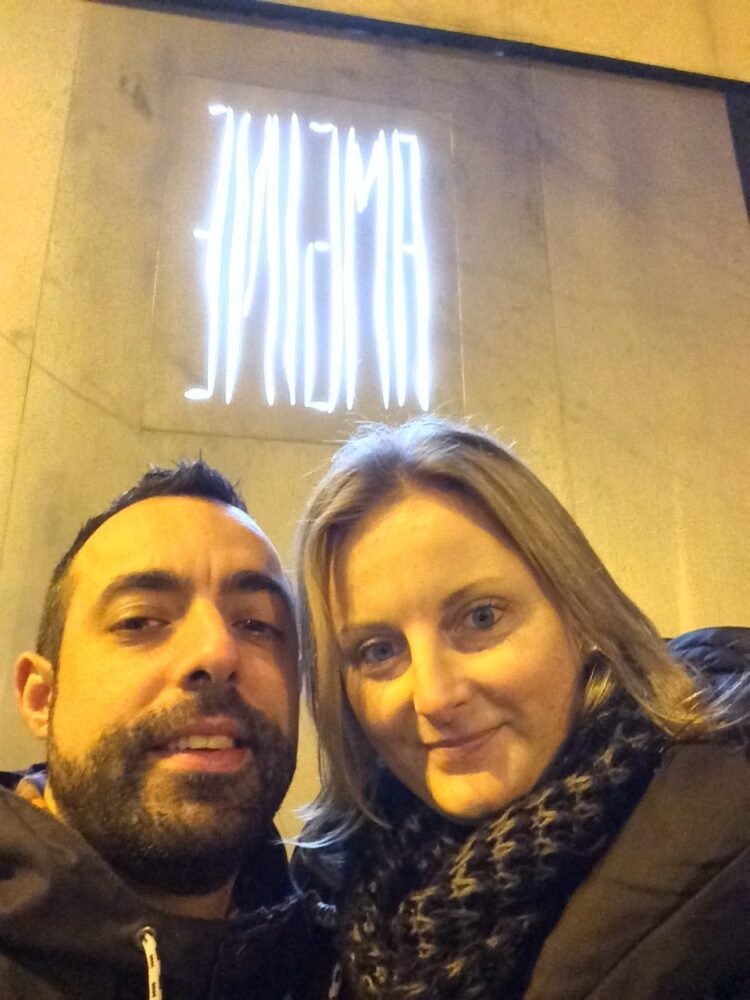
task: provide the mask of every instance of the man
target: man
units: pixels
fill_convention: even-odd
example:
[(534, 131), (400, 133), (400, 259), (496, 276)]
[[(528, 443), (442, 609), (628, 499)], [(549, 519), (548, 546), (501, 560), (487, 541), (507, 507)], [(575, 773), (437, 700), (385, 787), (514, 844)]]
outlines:
[(291, 597), (275, 551), (230, 483), (202, 461), (152, 470), (101, 514), (87, 522), (55, 569), (47, 593), (36, 651), (23, 654), (15, 665), (19, 709), (33, 733), (48, 743), (47, 781), (40, 769), (23, 779), (5, 774), (0, 799), (0, 997), (37, 1000), (165, 997), (171, 999), (312, 996), (317, 992), (308, 962), (319, 946), (305, 900), (291, 892), (282, 847), (274, 844), (271, 822), (293, 774), (297, 733), (297, 638)]

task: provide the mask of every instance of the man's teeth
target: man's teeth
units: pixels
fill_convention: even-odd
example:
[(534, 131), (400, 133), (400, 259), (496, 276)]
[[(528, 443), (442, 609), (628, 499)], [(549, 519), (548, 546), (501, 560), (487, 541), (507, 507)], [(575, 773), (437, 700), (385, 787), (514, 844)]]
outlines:
[(237, 746), (236, 741), (231, 737), (219, 735), (211, 736), (203, 736), (197, 735), (178, 738), (167, 745), (167, 751), (171, 753), (189, 750), (211, 750), (232, 749)]

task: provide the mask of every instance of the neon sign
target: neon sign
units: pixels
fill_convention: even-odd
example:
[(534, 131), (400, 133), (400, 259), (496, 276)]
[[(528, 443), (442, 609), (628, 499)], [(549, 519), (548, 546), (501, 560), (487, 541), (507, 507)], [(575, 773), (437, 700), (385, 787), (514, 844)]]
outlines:
[[(331, 122), (301, 121), (298, 114), (253, 116), (223, 104), (211, 104), (208, 113), (222, 123), (217, 176), (208, 225), (194, 229), (194, 236), (206, 245), (203, 266), (207, 316), (206, 384), (184, 392), (188, 400), (207, 400), (215, 396), (223, 355), (224, 402), (230, 404), (235, 394), (249, 324), (265, 306), (263, 334), (252, 332), (261, 356), (264, 399), (271, 406), (282, 401), (329, 413), (341, 405), (353, 409), (363, 366), (373, 360), (382, 407), (405, 406), (410, 395), (424, 411), (429, 408), (431, 381), (430, 334), (430, 288), (422, 204), (422, 159), (418, 136), (397, 130), (378, 130), (366, 160), (354, 127), (343, 129)], [(302, 168), (312, 163), (324, 180), (312, 188)], [(319, 232), (302, 234), (317, 212)], [(258, 290), (264, 282), (266, 294), (263, 304)]]

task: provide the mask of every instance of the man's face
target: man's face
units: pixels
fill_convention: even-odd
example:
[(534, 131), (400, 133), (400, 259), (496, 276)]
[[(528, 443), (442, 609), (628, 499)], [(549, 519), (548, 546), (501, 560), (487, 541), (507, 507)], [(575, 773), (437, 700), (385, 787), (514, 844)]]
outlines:
[(70, 568), (70, 594), (56, 677), (49, 737), (49, 796), (51, 806), (115, 866), (141, 881), (183, 893), (216, 887), (232, 873), (251, 841), (266, 830), (288, 786), (293, 771), (298, 708), (296, 632), (280, 564), (269, 542), (246, 515), (233, 507), (189, 497), (161, 497), (144, 500), (116, 514), (93, 534), (76, 556)]

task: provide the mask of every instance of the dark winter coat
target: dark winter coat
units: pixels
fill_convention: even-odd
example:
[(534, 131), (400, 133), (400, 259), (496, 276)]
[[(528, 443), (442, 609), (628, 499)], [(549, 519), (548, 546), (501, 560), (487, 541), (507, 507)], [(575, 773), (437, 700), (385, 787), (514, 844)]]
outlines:
[[(147, 927), (155, 932), (164, 1000), (293, 1000), (320, 995), (316, 971), (328, 972), (326, 934), (312, 918), (313, 903), (292, 892), (282, 846), (264, 846), (250, 854), (238, 880), (238, 916), (223, 920), (177, 918), (164, 915), (142, 902), (80, 835), (11, 790), (19, 777), (5, 774), (0, 791), (0, 999), (5, 1000), (145, 1000), (150, 996), (141, 933)], [(242, 912), (244, 902), (253, 901), (251, 912)]]
[[(524, 1000), (750, 1000), (750, 762), (745, 753), (715, 743), (675, 746), (609, 852), (572, 897), (539, 956)], [(711, 628), (689, 632), (668, 643), (672, 655), (695, 666), (719, 690), (735, 683), (742, 674), (750, 675), (750, 628)]]
[(572, 897), (537, 960), (524, 1000), (750, 1000), (750, 762), (743, 754), (717, 745), (684, 745), (672, 751), (608, 853)]

